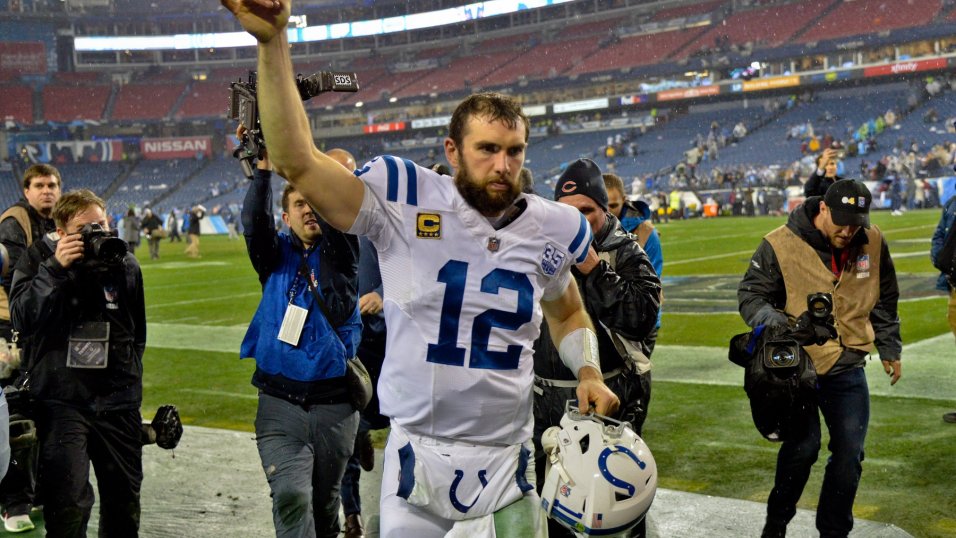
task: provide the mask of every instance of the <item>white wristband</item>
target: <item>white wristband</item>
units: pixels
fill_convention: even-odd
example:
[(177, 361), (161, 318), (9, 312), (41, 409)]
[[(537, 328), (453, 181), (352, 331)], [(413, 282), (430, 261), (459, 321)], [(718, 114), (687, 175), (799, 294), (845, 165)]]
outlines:
[(593, 330), (585, 327), (574, 330), (565, 336), (560, 343), (558, 351), (560, 357), (565, 366), (569, 368), (577, 379), (579, 370), (585, 366), (591, 366), (601, 372), (599, 357), (597, 336)]

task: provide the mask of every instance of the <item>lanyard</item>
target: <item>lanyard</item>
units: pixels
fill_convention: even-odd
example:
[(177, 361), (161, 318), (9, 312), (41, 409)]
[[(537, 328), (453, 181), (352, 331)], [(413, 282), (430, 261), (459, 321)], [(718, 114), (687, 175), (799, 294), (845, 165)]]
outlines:
[[(838, 278), (840, 278), (844, 267), (849, 259), (849, 253), (848, 249), (841, 249), (836, 253), (831, 246), (831, 269), (834, 275)], [(839, 256), (839, 265), (837, 259)]]
[(309, 284), (313, 276), (314, 269), (310, 268), (307, 261), (311, 252), (305, 251), (300, 260), (300, 264), (295, 276), (290, 286), (287, 294), (289, 298), (289, 304), (293, 303), (296, 296), (298, 295), (300, 286), (300, 277), (307, 279), (306, 286), (310, 288)]

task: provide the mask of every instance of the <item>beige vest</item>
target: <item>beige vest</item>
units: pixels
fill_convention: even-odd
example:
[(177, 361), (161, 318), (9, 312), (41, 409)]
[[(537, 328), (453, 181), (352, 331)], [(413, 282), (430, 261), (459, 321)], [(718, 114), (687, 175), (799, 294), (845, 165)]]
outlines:
[[(17, 220), (21, 227), (25, 231), (27, 249), (31, 246), (33, 240), (32, 233), (32, 225), (27, 211), (22, 207), (15, 205), (6, 210), (0, 217), (0, 222), (11, 217)], [(0, 286), (0, 320), (10, 321), (9, 303), (9, 299), (4, 289)], [(14, 267), (11, 267), (7, 270), (12, 271)]]
[(880, 298), (880, 260), (882, 236), (876, 225), (865, 231), (869, 242), (859, 251), (852, 254), (838, 281), (829, 267), (823, 264), (818, 254), (811, 246), (784, 225), (765, 236), (775, 252), (782, 274), (786, 289), (786, 302), (785, 311), (789, 318), (794, 319), (807, 310), (807, 296), (812, 293), (827, 292), (833, 296), (833, 313), (838, 336), (837, 340), (830, 340), (822, 346), (804, 346), (819, 374), (826, 374), (836, 362), (846, 347), (868, 352), (874, 348), (875, 333), (868, 317)]

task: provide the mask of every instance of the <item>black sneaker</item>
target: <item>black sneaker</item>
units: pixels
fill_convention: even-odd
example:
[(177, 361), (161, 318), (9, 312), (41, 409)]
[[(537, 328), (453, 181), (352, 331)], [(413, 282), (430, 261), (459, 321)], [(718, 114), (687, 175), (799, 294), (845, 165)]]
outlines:
[(944, 413), (943, 418), (944, 422), (951, 423), (956, 423), (956, 412), (954, 412)]
[(761, 538), (786, 538), (786, 524), (783, 525), (769, 521), (767, 521), (761, 533)]

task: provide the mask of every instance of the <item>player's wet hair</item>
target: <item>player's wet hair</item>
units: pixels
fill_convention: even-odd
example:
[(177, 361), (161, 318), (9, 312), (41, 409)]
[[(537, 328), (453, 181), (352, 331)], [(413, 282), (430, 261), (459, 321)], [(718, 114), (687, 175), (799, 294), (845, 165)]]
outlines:
[(530, 124), (519, 103), (511, 97), (496, 93), (474, 93), (459, 104), (453, 114), (449, 126), (449, 136), (456, 146), (461, 147), (469, 118), (473, 116), (482, 116), (493, 122), (500, 121), (512, 129), (516, 127), (519, 121), (523, 122), (525, 133), (525, 141), (527, 142), (530, 131)]

